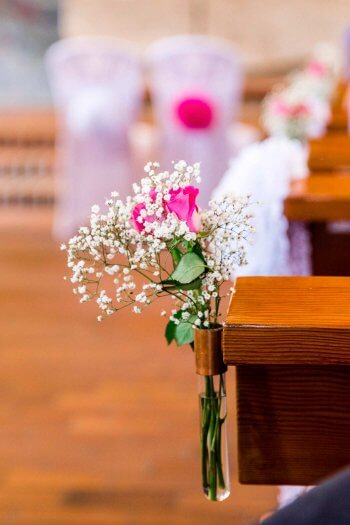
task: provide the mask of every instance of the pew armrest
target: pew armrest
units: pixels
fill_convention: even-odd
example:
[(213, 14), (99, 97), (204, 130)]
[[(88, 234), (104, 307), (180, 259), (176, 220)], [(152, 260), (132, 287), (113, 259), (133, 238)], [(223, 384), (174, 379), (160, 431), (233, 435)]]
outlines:
[(232, 297), (225, 326), (223, 348), (225, 362), (229, 365), (246, 364), (350, 364), (350, 279), (338, 277), (248, 277), (238, 279), (235, 293)]
[(224, 330), (223, 345), (224, 361), (236, 367), (238, 451), (239, 475), (240, 483), (265, 484), (289, 484), (304, 485), (311, 484), (350, 464), (350, 277), (252, 277), (238, 279), (235, 291), (232, 297)]

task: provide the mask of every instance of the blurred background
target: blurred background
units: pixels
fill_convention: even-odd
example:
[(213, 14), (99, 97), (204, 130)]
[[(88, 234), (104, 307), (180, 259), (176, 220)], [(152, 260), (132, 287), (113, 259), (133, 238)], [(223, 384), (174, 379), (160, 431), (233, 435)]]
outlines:
[[(260, 120), (262, 98), (289, 72), (305, 63), (317, 43), (326, 41), (339, 49), (350, 18), (350, 3), (344, 0), (296, 0), (292, 2), (245, 0), (0, 0), (0, 489), (0, 522), (4, 525), (194, 525), (225, 524), (248, 525), (276, 506), (277, 488), (238, 485), (236, 471), (235, 412), (235, 372), (229, 372), (229, 413), (232, 484), (231, 497), (222, 504), (211, 504), (201, 495), (196, 377), (191, 349), (167, 347), (163, 335), (164, 325), (156, 305), (137, 318), (125, 311), (102, 323), (97, 323), (95, 305), (80, 305), (63, 279), (67, 267), (59, 247), (86, 218), (91, 204), (102, 199), (115, 187), (124, 195), (133, 181), (142, 175), (142, 166), (147, 160), (160, 159), (164, 165), (183, 156), (190, 162), (201, 159), (204, 172), (203, 206), (236, 155), (244, 148), (266, 136)], [(219, 124), (213, 130), (201, 111), (204, 103), (216, 109)], [(197, 103), (176, 121), (174, 110), (194, 99)]]

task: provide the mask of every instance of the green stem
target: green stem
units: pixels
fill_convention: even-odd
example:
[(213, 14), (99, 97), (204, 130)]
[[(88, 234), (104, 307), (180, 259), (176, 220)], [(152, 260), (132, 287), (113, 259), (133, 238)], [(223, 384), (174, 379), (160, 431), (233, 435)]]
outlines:
[(215, 441), (216, 429), (217, 416), (216, 405), (216, 399), (212, 398), (210, 401), (211, 411), (210, 423), (209, 432), (209, 499), (213, 501), (217, 500), (217, 461)]
[(220, 376), (219, 391), (215, 392), (214, 379), (212, 376), (205, 376), (205, 390), (204, 395), (201, 401), (202, 413), (201, 438), (202, 479), (203, 487), (207, 493), (210, 500), (217, 501), (217, 492), (218, 486), (223, 489), (225, 488), (225, 479), (223, 469), (221, 453), (222, 431), (225, 418), (221, 418), (221, 410), (222, 398), (225, 394), (223, 376)]
[(212, 382), (210, 381), (211, 377), (205, 376), (205, 394), (202, 400), (202, 418), (201, 441), (202, 463), (202, 479), (203, 487), (207, 488), (209, 483), (208, 480), (208, 449), (207, 445), (209, 428), (211, 415), (210, 406), (210, 400), (212, 389)]
[(207, 437), (209, 427), (210, 417), (210, 412), (208, 409), (207, 399), (203, 399), (202, 402), (203, 403), (202, 408), (202, 425), (201, 448), (202, 472), (202, 479), (203, 487), (207, 488), (208, 484), (208, 477), (207, 473), (208, 465)]
[(221, 448), (222, 434), (222, 429), (226, 419), (226, 415), (221, 419), (221, 408), (223, 397), (226, 395), (223, 376), (221, 373), (219, 384), (219, 393), (218, 400), (219, 404), (218, 411), (218, 418), (219, 423), (218, 428), (218, 433), (216, 445), (218, 464), (218, 478), (220, 488), (225, 488), (225, 481), (223, 472)]

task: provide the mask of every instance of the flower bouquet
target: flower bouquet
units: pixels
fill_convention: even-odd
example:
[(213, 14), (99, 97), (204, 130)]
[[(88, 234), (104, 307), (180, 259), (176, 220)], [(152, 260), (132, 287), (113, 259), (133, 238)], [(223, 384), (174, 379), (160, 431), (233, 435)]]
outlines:
[(179, 345), (189, 344), (195, 349), (197, 372), (200, 378), (201, 448), (203, 489), (208, 498), (215, 501), (224, 499), (229, 495), (228, 461), (227, 457), (225, 367), (222, 360), (221, 345), (220, 305), (223, 295), (221, 285), (229, 279), (235, 268), (246, 263), (245, 245), (252, 231), (249, 209), (250, 203), (249, 197), (239, 198), (229, 195), (210, 202), (208, 210), (200, 211), (196, 203), (199, 190), (195, 185), (201, 181), (199, 165), (190, 166), (181, 161), (174, 165), (173, 172), (160, 172), (158, 163), (149, 163), (145, 168), (146, 175), (138, 184), (134, 184), (134, 194), (122, 202), (115, 191), (106, 202), (106, 210), (101, 214), (98, 205), (92, 207), (90, 226), (82, 226), (77, 234), (62, 249), (67, 250), (68, 264), (75, 293), (80, 295), (80, 302), (95, 301), (100, 309), (99, 321), (128, 306), (137, 314), (155, 300), (170, 296), (175, 302), (170, 314), (163, 310), (161, 315), (169, 317), (164, 333), (169, 344), (174, 341)]
[(339, 78), (340, 67), (338, 54), (332, 46), (320, 44), (316, 47), (311, 59), (302, 69), (294, 71), (286, 77), (281, 85), (277, 85), (264, 99), (262, 114), (262, 123), (268, 134), (276, 136), (284, 136), (302, 141), (317, 137), (323, 134), (331, 115), (330, 106)]
[(302, 141), (320, 136), (324, 131), (330, 116), (330, 112), (329, 107), (326, 101), (315, 95), (308, 89), (308, 84), (298, 81), (283, 89), (276, 89), (269, 95), (265, 99), (263, 104), (262, 119), (263, 125), (270, 135), (275, 136), (284, 136)]

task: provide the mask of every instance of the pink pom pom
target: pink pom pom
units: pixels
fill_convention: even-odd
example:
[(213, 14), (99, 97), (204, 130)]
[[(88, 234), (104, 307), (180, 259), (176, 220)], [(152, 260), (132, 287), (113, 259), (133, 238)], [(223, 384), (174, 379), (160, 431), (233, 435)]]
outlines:
[(212, 102), (201, 97), (188, 97), (178, 103), (175, 109), (177, 118), (184, 127), (191, 129), (206, 129), (212, 126), (214, 114)]

